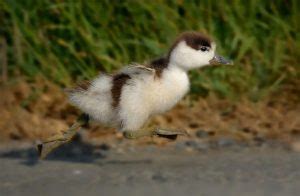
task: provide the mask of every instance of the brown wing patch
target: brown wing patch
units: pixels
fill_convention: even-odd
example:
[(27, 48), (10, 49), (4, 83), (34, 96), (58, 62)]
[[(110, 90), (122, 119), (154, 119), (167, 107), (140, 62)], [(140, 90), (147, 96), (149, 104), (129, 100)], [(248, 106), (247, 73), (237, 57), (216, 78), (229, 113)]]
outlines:
[(113, 83), (111, 91), (112, 95), (112, 99), (113, 99), (112, 105), (113, 107), (117, 107), (119, 105), (122, 89), (122, 87), (126, 84), (127, 80), (131, 79), (131, 78), (128, 74), (120, 73), (121, 74), (114, 75), (113, 78)]

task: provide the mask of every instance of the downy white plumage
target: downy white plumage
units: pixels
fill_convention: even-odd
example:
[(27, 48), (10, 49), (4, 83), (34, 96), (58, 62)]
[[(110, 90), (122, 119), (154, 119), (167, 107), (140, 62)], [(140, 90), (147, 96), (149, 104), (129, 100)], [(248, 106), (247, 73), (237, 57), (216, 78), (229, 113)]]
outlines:
[(69, 94), (70, 102), (96, 121), (116, 127), (121, 131), (128, 131), (132, 132), (139, 131), (143, 126), (149, 117), (155, 114), (162, 113), (170, 109), (188, 92), (190, 84), (187, 72), (192, 69), (200, 68), (207, 65), (226, 64), (230, 62), (215, 54), (216, 45), (209, 37), (197, 32), (186, 32), (179, 36), (171, 48), (167, 56), (154, 61), (146, 65), (140, 64), (131, 65), (112, 75), (101, 74), (86, 86), (80, 86), (71, 90)]

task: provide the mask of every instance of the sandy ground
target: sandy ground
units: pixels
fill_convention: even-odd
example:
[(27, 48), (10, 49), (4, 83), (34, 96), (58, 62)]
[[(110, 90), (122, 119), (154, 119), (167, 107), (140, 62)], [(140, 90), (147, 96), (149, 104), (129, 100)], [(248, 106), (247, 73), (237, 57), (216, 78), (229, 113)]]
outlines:
[(6, 145), (2, 144), (0, 148), (0, 195), (21, 195), (25, 196), (38, 195), (147, 195), (230, 195), (298, 195), (300, 190), (300, 153), (289, 149), (285, 146), (276, 142), (266, 142), (259, 145), (227, 144), (220, 147), (214, 147), (200, 148), (198, 142), (191, 145), (192, 141), (187, 141), (182, 144), (177, 144), (161, 147), (154, 145), (127, 147), (118, 146), (113, 148), (105, 144), (94, 146), (76, 141), (61, 148), (44, 160), (38, 160), (36, 151), (31, 144), (22, 144), (18, 143)]

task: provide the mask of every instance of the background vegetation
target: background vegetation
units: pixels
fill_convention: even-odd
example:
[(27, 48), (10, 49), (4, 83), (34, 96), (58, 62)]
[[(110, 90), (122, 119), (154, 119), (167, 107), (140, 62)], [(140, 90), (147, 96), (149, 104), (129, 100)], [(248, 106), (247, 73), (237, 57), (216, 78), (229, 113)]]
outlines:
[(279, 90), (285, 86), (292, 86), (297, 89), (299, 85), (300, 67), (299, 69), (300, 45), (299, 39), (300, 25), (299, 4), (297, 0), (278, 0), (270, 1), (252, 0), (248, 1), (240, 0), (184, 0), (163, 0), (149, 1), (143, 0), (121, 1), (104, 0), (98, 1), (88, 0), (1, 0), (0, 5), (0, 33), (2, 77), (4, 81), (8, 74), (9, 79), (24, 75), (30, 80), (34, 80), (38, 76), (42, 76), (62, 86), (69, 86), (76, 81), (93, 77), (100, 71), (110, 72), (130, 62), (142, 62), (162, 55), (166, 53), (171, 42), (178, 34), (186, 30), (196, 30), (210, 34), (218, 44), (218, 52), (234, 60), (236, 67), (209, 68), (192, 72), (192, 92), (198, 95), (205, 95), (210, 92), (214, 92), (223, 97), (234, 98), (244, 94), (252, 99), (257, 100), (275, 90)]

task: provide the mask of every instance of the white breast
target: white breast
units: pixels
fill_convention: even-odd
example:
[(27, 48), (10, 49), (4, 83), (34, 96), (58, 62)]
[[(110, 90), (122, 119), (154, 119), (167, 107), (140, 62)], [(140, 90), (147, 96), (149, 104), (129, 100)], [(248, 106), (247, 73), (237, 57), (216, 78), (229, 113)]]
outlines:
[(189, 88), (189, 80), (186, 72), (178, 68), (174, 67), (170, 67), (165, 70), (164, 71), (161, 78), (159, 79), (155, 79), (148, 92), (147, 99), (148, 103), (152, 106), (152, 114), (161, 113), (166, 111), (173, 107), (179, 100), (183, 98), (184, 95), (188, 92)]
[(161, 78), (157, 78), (151, 74), (143, 75), (143, 77), (134, 77), (123, 87), (122, 94), (119, 106), (118, 115), (119, 120), (121, 121), (123, 126), (122, 129), (125, 130), (136, 130), (140, 128), (151, 115), (155, 114), (162, 113), (171, 108), (186, 94), (189, 88), (189, 82), (188, 78), (187, 73), (179, 68), (173, 67), (169, 67), (163, 71)]

